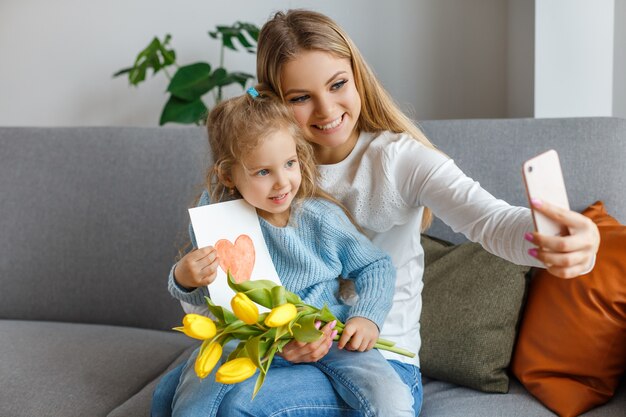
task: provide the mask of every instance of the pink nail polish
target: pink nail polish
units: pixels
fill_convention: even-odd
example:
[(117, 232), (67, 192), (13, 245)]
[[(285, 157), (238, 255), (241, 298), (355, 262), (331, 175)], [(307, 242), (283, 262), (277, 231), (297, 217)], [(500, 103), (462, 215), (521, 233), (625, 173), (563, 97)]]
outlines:
[(337, 323), (336, 320), (333, 320), (330, 324), (330, 329), (334, 329)]
[(331, 339), (333, 339), (337, 336), (338, 332), (339, 331), (335, 330), (331, 333)]
[(527, 241), (532, 242), (533, 240), (533, 234), (528, 232), (526, 233), (525, 233), (524, 237)]
[(541, 200), (536, 198), (532, 198), (530, 201), (533, 207), (540, 208), (542, 206), (542, 202)]
[(536, 248), (532, 248), (528, 250), (529, 255), (533, 257), (537, 257), (538, 252)]
[(316, 321), (314, 325), (316, 329), (318, 329), (319, 330), (321, 326), (321, 322), (320, 321)]

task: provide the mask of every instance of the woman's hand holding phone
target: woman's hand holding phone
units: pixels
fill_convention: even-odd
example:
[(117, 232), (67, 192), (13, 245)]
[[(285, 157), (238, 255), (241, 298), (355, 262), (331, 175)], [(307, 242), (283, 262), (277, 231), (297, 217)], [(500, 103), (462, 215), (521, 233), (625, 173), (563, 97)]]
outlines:
[(523, 165), (523, 177), (535, 224), (535, 232), (527, 235), (527, 239), (538, 246), (530, 253), (544, 263), (549, 273), (562, 278), (573, 278), (587, 272), (592, 268), (599, 245), (599, 233), (596, 225), (588, 218), (579, 213), (570, 210), (559, 160), (556, 151), (551, 150), (526, 161)]

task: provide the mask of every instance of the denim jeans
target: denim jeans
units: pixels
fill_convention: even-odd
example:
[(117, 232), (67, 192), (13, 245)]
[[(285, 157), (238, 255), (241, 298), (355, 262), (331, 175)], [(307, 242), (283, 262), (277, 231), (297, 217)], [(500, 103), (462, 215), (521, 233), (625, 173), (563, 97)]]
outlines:
[[(306, 364), (292, 364), (277, 356), (263, 386), (252, 402), (251, 397), (257, 377), (253, 377), (236, 385), (225, 386), (213, 383), (219, 387), (209, 395), (201, 390), (191, 390), (185, 398), (178, 395), (177, 399), (178, 411), (183, 412), (185, 416), (210, 415), (206, 404), (216, 399), (221, 403), (217, 412), (217, 416), (239, 416), (304, 417), (308, 416), (331, 417), (359, 417), (365, 415), (347, 404), (334, 389), (328, 377), (320, 370), (327, 366), (322, 363)], [(195, 383), (199, 381), (193, 372), (194, 354), (189, 361), (191, 368), (184, 363), (171, 371), (162, 378), (154, 393), (151, 413), (152, 417), (171, 417), (171, 406), (178, 383), (185, 384), (184, 371), (188, 371), (188, 382)], [(419, 415), (422, 403), (422, 388), (419, 367), (392, 360), (388, 362), (413, 395), (413, 413)], [(364, 370), (367, 374), (367, 380), (385, 385), (385, 379), (376, 374), (365, 357), (361, 357)], [(384, 398), (388, 404), (395, 401), (389, 396)], [(346, 352), (352, 356), (363, 354)], [(343, 393), (350, 401), (350, 393)], [(202, 383), (209, 382), (210, 375)], [(327, 360), (333, 360), (331, 355)], [(190, 403), (182, 406), (186, 402)]]

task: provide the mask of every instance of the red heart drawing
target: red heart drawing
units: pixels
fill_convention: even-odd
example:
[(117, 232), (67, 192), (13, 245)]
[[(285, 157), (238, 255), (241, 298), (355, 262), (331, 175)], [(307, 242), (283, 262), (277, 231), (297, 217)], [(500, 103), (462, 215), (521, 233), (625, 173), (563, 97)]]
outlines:
[(234, 246), (228, 239), (221, 239), (216, 242), (214, 246), (217, 252), (219, 258), (220, 266), (225, 273), (229, 270), (236, 283), (246, 282), (250, 280), (255, 261), (255, 251), (252, 239), (247, 235), (239, 235), (235, 241)]

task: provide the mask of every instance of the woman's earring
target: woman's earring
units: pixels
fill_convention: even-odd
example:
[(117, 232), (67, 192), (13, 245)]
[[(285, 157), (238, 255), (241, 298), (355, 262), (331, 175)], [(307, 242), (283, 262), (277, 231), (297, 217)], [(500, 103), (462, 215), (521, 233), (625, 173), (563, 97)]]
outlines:
[(235, 193), (235, 189), (233, 188), (229, 188), (229, 196), (233, 196)]

